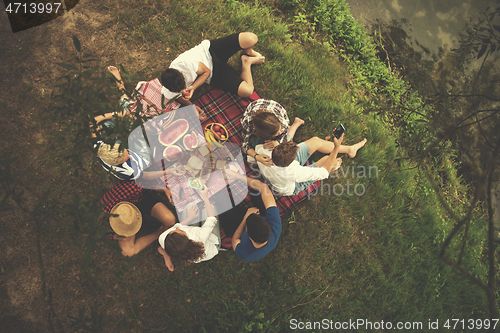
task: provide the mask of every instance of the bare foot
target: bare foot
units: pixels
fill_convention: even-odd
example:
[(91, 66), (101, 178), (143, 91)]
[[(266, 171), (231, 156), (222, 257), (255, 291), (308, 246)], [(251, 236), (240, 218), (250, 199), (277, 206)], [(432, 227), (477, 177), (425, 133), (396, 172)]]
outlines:
[(241, 57), (243, 65), (248, 64), (252, 65), (257, 64), (261, 64), (265, 61), (265, 57), (261, 56), (263, 55), (257, 56), (253, 56), (251, 57), (247, 55), (242, 55)]
[(366, 144), (367, 140), (366, 137), (365, 139), (359, 142), (358, 143), (351, 146), (350, 147), (350, 151), (348, 154), (348, 155), (350, 158), (354, 158), (356, 155), (358, 150)]
[(262, 54), (256, 51), (252, 48), (245, 53), (245, 54), (251, 57), (260, 57), (264, 58)]
[(158, 252), (163, 256), (165, 263), (165, 264), (169, 270), (169, 271), (173, 271), (174, 269), (174, 267), (170, 259), (170, 258), (167, 254), (165, 250), (160, 246), (158, 248)]
[(335, 167), (334, 165), (334, 167), (331, 172), (332, 172), (340, 168), (342, 163), (342, 159), (341, 158), (337, 158), (336, 160), (337, 162)]
[(304, 120), (301, 119), (297, 117), (295, 117), (294, 122), (292, 125), (292, 126), (295, 125), (298, 127), (304, 124), (305, 123)]
[(118, 69), (114, 66), (108, 66), (107, 70), (115, 77), (117, 85), (119, 89), (125, 89), (125, 87), (122, 80), (121, 75)]

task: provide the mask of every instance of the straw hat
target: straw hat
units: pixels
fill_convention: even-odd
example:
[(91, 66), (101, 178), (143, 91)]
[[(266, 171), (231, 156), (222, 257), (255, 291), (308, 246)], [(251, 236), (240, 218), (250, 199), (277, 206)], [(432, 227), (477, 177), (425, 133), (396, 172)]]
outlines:
[(119, 150), (120, 145), (119, 143), (115, 143), (113, 147), (109, 144), (101, 143), (101, 145), (98, 150), (97, 155), (103, 161), (108, 164), (113, 165), (115, 166), (120, 164), (124, 162), (123, 161), (124, 157), (123, 157), (125, 150)]
[(109, 217), (110, 226), (118, 235), (128, 237), (136, 234), (140, 230), (142, 223), (142, 217), (141, 213), (137, 207), (133, 204), (128, 202), (120, 202), (111, 209), (110, 214), (115, 214), (120, 216), (114, 217)]

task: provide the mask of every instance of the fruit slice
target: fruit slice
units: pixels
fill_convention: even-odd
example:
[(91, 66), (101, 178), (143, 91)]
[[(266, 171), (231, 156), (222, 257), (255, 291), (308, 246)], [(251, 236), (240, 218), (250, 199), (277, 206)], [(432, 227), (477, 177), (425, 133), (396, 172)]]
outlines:
[(192, 150), (192, 138), (190, 134), (186, 134), (183, 139), (183, 144), (186, 149), (190, 151)]
[(179, 119), (174, 121), (159, 134), (158, 139), (161, 144), (167, 146), (172, 145), (185, 135), (184, 134), (188, 131), (189, 127), (188, 121), (184, 119)]
[(163, 152), (163, 156), (166, 160), (170, 162), (174, 161), (178, 159), (183, 155), (182, 150), (181, 148), (175, 145), (171, 145), (171, 146), (166, 147)]
[(203, 187), (203, 186), (198, 178), (191, 177), (189, 178), (188, 179), (189, 185), (193, 188), (198, 189), (202, 189)]
[(190, 134), (186, 134), (183, 139), (183, 144), (186, 149), (190, 151), (192, 151), (198, 144), (198, 140), (195, 132), (194, 131)]

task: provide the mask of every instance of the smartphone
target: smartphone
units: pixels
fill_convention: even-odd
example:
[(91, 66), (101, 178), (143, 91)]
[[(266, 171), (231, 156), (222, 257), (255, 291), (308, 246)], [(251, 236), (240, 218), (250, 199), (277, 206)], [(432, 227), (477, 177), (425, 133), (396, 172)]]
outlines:
[(343, 133), (344, 133), (345, 129), (343, 125), (341, 124), (334, 130), (333, 134), (338, 140)]

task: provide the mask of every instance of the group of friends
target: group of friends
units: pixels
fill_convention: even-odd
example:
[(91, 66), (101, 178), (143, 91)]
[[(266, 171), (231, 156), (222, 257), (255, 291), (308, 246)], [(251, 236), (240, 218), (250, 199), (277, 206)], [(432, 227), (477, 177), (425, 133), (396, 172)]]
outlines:
[[(229, 244), (227, 238), (221, 239), (219, 220), (211, 203), (206, 186), (196, 190), (204, 205), (204, 209), (199, 209), (197, 205), (188, 205), (177, 218), (161, 200), (149, 190), (142, 188), (137, 180), (163, 177), (167, 173), (177, 174), (178, 170), (147, 171), (152, 162), (140, 152), (129, 148), (119, 150), (120, 142), (110, 145), (100, 141), (96, 143), (98, 159), (106, 170), (110, 171), (120, 180), (102, 198), (103, 210), (109, 214), (110, 238), (117, 241), (124, 256), (133, 256), (157, 240), (159, 244), (158, 251), (162, 255), (169, 270), (174, 270), (174, 263), (195, 263), (212, 259), (222, 247), (232, 248), (237, 257), (247, 262), (261, 259), (276, 247), (281, 233), (281, 221), (274, 195), (290, 196), (305, 190), (315, 181), (328, 178), (331, 172), (339, 168), (342, 161), (337, 155), (342, 152), (354, 159), (358, 150), (366, 144), (366, 139), (350, 146), (342, 145), (343, 136), (321, 139), (315, 136), (297, 145), (293, 140), (296, 131), (305, 122), (297, 117), (291, 125), (285, 108), (273, 100), (259, 99), (249, 104), (241, 120), (244, 132), (242, 149), (249, 163), (256, 162), (265, 183), (229, 169), (224, 170), (230, 179), (243, 182), (260, 194), (264, 209), (249, 208), (233, 234)], [(265, 57), (253, 49), (258, 40), (257, 35), (250, 32), (241, 32), (213, 40), (205, 40), (193, 48), (179, 55), (159, 77), (165, 99), (175, 98), (181, 105), (192, 105), (191, 98), (196, 89), (206, 82), (227, 92), (242, 97), (250, 97), (254, 91), (251, 66), (264, 63)], [(94, 117), (99, 131), (106, 127), (113, 127), (114, 113)], [(241, 51), (242, 68), (240, 75), (227, 64), (228, 58)], [(130, 106), (133, 102), (125, 93), (121, 98), (122, 111), (116, 114), (121, 117), (130, 117)], [(125, 87), (118, 69), (111, 65), (108, 70), (115, 78), (118, 88), (125, 92)], [(305, 166), (310, 156), (317, 151), (326, 155), (314, 163)], [(171, 192), (168, 186), (158, 190), (164, 192), (171, 203), (178, 194)], [(200, 108), (196, 107), (201, 122), (208, 117)], [(199, 216), (203, 216), (204, 222), (191, 224)]]

